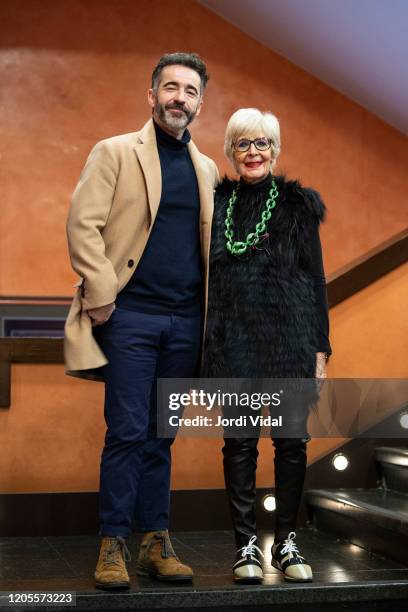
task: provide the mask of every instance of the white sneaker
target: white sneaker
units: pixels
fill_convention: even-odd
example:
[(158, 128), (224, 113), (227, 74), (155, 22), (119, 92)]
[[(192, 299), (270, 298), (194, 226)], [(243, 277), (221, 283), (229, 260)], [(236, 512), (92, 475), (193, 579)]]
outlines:
[(285, 579), (292, 581), (303, 582), (313, 581), (312, 569), (304, 557), (300, 555), (299, 550), (294, 541), (296, 534), (295, 532), (290, 532), (287, 539), (280, 543), (272, 546), (272, 566), (283, 572)]
[(237, 550), (236, 561), (233, 568), (234, 581), (244, 583), (258, 583), (263, 581), (263, 573), (261, 561), (259, 559), (260, 556), (264, 557), (263, 552), (254, 544), (257, 538), (254, 534), (250, 539), (247, 545)]

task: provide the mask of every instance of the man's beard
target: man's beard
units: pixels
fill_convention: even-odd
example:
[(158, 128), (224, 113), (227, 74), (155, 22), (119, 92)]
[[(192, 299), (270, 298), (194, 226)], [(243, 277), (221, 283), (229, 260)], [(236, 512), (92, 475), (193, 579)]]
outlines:
[[(197, 113), (197, 109), (193, 112), (183, 106), (175, 104), (163, 105), (158, 102), (157, 101), (154, 110), (161, 121), (170, 128), (178, 130), (185, 129), (193, 120)], [(175, 109), (183, 112), (179, 116), (176, 116), (171, 113), (170, 109)]]

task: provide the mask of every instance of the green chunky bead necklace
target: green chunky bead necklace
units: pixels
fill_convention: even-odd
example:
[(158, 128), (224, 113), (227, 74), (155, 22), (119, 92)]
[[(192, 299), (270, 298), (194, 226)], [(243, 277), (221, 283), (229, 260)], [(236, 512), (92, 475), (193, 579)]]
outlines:
[(236, 201), (238, 188), (233, 191), (228, 204), (225, 224), (226, 249), (232, 254), (236, 256), (240, 255), (246, 252), (249, 247), (253, 247), (259, 242), (261, 234), (265, 233), (267, 223), (273, 214), (271, 212), (276, 205), (276, 201), (278, 196), (278, 192), (275, 181), (272, 179), (271, 187), (269, 192), (269, 196), (262, 211), (260, 221), (256, 224), (254, 232), (248, 234), (244, 242), (234, 241), (234, 234), (233, 227), (234, 223), (232, 217), (233, 208)]

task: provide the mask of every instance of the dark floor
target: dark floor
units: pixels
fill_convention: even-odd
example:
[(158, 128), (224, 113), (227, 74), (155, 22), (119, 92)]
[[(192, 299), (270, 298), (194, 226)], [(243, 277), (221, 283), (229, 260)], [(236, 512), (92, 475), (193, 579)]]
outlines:
[[(193, 587), (158, 583), (149, 579), (140, 578), (135, 575), (135, 565), (137, 553), (137, 537), (131, 538), (128, 544), (133, 558), (129, 566), (132, 583), (131, 593), (146, 594), (152, 603), (152, 596), (171, 597), (168, 608), (175, 608), (174, 597), (182, 595), (189, 598), (211, 592), (214, 600), (215, 592), (223, 594), (223, 605), (216, 609), (227, 609), (226, 596), (232, 598), (238, 590), (244, 598), (250, 592), (268, 592), (278, 596), (278, 592), (287, 599), (290, 591), (301, 589), (303, 593), (313, 591), (313, 602), (324, 585), (334, 594), (333, 587), (350, 587), (364, 589), (367, 600), (368, 586), (374, 587), (376, 582), (390, 593), (396, 593), (395, 589), (404, 590), (400, 597), (408, 600), (408, 567), (370, 553), (356, 546), (342, 542), (312, 529), (299, 529), (297, 538), (302, 552), (313, 567), (314, 582), (302, 585), (285, 582), (282, 574), (270, 566), (270, 547), (273, 540), (271, 535), (261, 534), (259, 538), (260, 547), (265, 553), (264, 568), (265, 580), (263, 585), (255, 587), (233, 585), (231, 568), (235, 552), (232, 533), (224, 531), (212, 532), (177, 532), (172, 538), (174, 548), (182, 560), (193, 567), (195, 574)], [(111, 596), (94, 590), (92, 577), (97, 557), (99, 538), (95, 536), (78, 537), (0, 538), (0, 591), (43, 590), (71, 590), (83, 595), (98, 594), (98, 599)], [(209, 605), (202, 598), (196, 605), (191, 599), (191, 608)], [(147, 608), (145, 601), (143, 609), (164, 608), (158, 605)], [(142, 606), (138, 604), (131, 608), (141, 610)], [(253, 604), (262, 605), (255, 597)], [(117, 604), (116, 609), (128, 607)], [(178, 608), (188, 608), (182, 604)], [(208, 607), (216, 608), (215, 604)], [(98, 608), (103, 609), (99, 603)]]

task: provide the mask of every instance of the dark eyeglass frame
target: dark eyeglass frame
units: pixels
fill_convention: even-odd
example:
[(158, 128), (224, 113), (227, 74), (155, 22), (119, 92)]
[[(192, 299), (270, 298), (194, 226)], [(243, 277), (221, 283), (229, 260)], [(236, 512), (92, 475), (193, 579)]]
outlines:
[[(272, 140), (269, 138), (267, 138), (260, 137), (253, 140), (247, 139), (242, 139), (232, 143), (233, 147), (236, 152), (247, 152), (250, 148), (252, 143), (255, 147), (258, 151), (265, 151), (271, 148)], [(267, 141), (269, 145), (265, 148), (259, 148), (257, 145), (257, 141)], [(241, 142), (249, 142), (248, 146), (244, 149), (237, 148), (237, 145)]]

